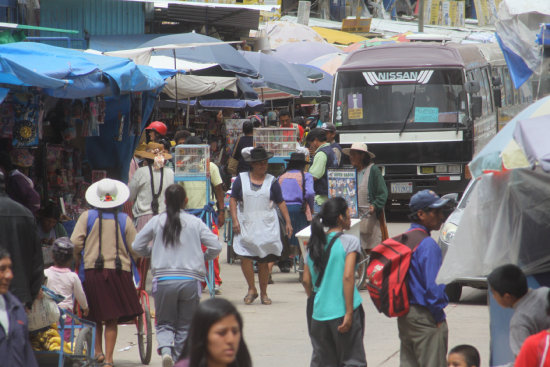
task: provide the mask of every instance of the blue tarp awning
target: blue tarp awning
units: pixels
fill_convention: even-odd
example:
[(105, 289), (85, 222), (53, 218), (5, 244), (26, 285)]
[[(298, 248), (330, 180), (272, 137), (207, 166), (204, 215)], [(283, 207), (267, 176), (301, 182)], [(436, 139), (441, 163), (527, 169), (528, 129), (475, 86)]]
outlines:
[(152, 68), (148, 66), (138, 65), (127, 59), (87, 53), (80, 51), (31, 42), (21, 42), (9, 44), (0, 45), (0, 84), (40, 87), (46, 94), (60, 98), (82, 98), (100, 95), (108, 96), (141, 91), (157, 90), (164, 85), (164, 79)]

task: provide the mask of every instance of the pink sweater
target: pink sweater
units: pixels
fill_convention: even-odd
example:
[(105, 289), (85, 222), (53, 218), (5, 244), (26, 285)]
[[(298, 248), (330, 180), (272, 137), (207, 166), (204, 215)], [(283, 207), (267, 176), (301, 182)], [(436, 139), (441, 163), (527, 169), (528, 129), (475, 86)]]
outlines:
[(65, 300), (59, 303), (60, 308), (72, 311), (74, 306), (73, 295), (83, 309), (87, 309), (88, 305), (87, 300), (85, 295), (78, 275), (67, 268), (60, 268), (52, 266), (44, 270), (45, 275), (47, 278), (47, 287), (57, 293), (65, 297)]

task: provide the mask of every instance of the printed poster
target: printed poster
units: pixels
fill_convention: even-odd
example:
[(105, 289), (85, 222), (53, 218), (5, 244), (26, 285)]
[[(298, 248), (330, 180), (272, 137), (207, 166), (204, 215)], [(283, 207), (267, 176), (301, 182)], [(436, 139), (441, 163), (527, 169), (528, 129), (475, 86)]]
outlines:
[[(457, 27), (464, 26), (465, 10), (465, 0), (425, 0), (424, 12), (425, 18), (430, 25), (437, 25)], [(483, 1), (501, 1), (499, 0), (480, 0)]]
[(346, 201), (351, 211), (351, 218), (359, 218), (357, 191), (357, 176), (355, 168), (343, 168), (341, 169), (328, 169), (327, 173), (329, 192), (329, 198), (336, 197), (343, 197)]
[(497, 19), (498, 19), (497, 14), (498, 8), (502, 0), (474, 0), (474, 3), (479, 26), (494, 25)]
[(359, 93), (348, 94), (348, 118), (351, 119), (363, 119), (362, 95), (363, 94)]

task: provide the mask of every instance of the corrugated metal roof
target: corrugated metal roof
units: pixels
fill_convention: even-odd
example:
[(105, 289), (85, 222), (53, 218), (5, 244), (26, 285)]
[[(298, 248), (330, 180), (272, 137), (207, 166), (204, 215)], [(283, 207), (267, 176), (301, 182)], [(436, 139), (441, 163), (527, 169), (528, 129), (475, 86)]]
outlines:
[[(114, 0), (73, 1), (75, 0), (41, 0), (40, 19), (40, 25), (46, 27), (80, 30), (80, 34), (76, 38), (85, 38), (84, 30), (90, 35), (111, 35), (144, 34), (145, 22), (144, 5), (139, 2)], [(63, 34), (52, 32), (41, 32), (41, 36), (47, 37), (58, 36), (67, 36)]]
[(229, 27), (249, 29), (258, 29), (260, 11), (244, 7), (224, 7), (213, 4), (210, 6), (197, 6), (190, 3), (184, 3), (182, 4), (169, 4), (165, 15), (168, 20), (180, 22), (184, 22), (213, 25), (217, 27)]

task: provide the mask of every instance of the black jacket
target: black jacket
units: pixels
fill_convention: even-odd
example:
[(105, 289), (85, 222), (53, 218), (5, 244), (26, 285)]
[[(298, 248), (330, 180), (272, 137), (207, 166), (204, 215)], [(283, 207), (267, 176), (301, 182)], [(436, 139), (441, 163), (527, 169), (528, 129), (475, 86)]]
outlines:
[(2, 235), (0, 238), (0, 245), (9, 251), (13, 266), (14, 277), (11, 283), (10, 290), (24, 305), (31, 306), (33, 301), (38, 293), (42, 284), (44, 279), (42, 250), (34, 217), (30, 211), (22, 205), (8, 197), (6, 193), (0, 189), (0, 232)]

